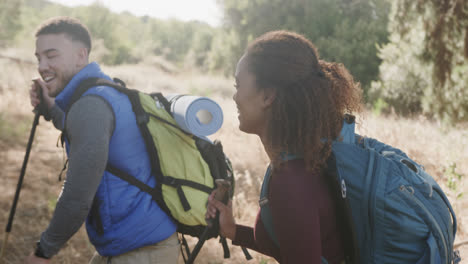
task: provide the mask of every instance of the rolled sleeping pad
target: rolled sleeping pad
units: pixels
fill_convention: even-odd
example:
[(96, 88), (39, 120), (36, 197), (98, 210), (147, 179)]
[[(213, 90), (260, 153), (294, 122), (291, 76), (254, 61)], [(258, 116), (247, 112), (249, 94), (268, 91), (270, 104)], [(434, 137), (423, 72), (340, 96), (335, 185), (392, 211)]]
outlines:
[(199, 137), (204, 137), (215, 133), (221, 128), (223, 121), (223, 113), (221, 107), (214, 101), (206, 97), (187, 95), (182, 95), (172, 94), (165, 97), (171, 104), (171, 114), (180, 128), (189, 133), (191, 133)]

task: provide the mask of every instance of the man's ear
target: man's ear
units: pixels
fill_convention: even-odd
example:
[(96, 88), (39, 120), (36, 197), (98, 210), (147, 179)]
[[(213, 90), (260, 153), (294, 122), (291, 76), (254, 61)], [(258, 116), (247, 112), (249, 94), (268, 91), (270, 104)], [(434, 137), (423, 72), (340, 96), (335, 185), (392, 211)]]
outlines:
[(85, 47), (79, 47), (77, 52), (78, 60), (79, 61), (77, 61), (79, 65), (77, 66), (84, 66), (88, 64), (89, 55), (88, 53), (88, 49)]
[(269, 108), (272, 105), (276, 98), (276, 90), (272, 88), (267, 88), (263, 90), (263, 105), (265, 108)]

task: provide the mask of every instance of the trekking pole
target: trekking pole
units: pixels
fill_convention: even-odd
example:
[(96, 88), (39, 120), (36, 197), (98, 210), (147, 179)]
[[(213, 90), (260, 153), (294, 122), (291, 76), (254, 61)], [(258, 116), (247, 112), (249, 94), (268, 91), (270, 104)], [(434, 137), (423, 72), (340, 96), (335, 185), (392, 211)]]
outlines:
[(23, 181), (31, 149), (33, 141), (36, 128), (39, 122), (39, 117), (44, 113), (45, 107), (44, 103), (42, 99), (42, 92), (39, 87), (40, 105), (36, 106), (34, 110), (35, 114), (30, 134), (27, 146), (26, 151), (21, 170), (19, 179), (18, 181), (16, 190), (6, 227), (6, 230), (2, 246), (0, 253), (0, 262), (2, 261), (3, 257), (10, 231), (11, 231), (14, 217)]
[[(194, 261), (203, 245), (207, 238), (211, 230), (214, 226), (214, 219), (209, 218), (211, 219), (206, 219), (207, 225), (204, 230), (199, 239), (199, 240), (194, 248), (187, 261), (186, 264), (193, 264)], [(217, 179), (215, 181), (217, 185), (216, 193), (214, 198), (219, 201), (226, 203), (228, 198), (228, 192), (231, 187), (230, 182), (227, 181), (222, 179)], [(216, 219), (218, 218), (219, 213), (218, 211)]]

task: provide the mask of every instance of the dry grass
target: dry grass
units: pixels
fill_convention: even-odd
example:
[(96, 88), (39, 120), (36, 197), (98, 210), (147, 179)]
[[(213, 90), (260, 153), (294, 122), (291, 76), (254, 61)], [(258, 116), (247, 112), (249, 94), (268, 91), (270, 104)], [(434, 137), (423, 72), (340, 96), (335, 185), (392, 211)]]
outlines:
[[(254, 223), (258, 208), (257, 202), (260, 185), (268, 160), (257, 137), (241, 133), (238, 129), (237, 112), (232, 99), (232, 80), (217, 76), (208, 76), (195, 73), (167, 73), (145, 65), (124, 65), (116, 67), (104, 67), (104, 71), (127, 82), (128, 86), (146, 91), (161, 91), (165, 93), (186, 93), (210, 96), (222, 106), (225, 115), (223, 128), (210, 138), (222, 140), (225, 151), (233, 162), (237, 180), (234, 204), (235, 215), (239, 223), (250, 225)], [(459, 228), (459, 238), (465, 238), (468, 215), (462, 211), (468, 200), (465, 195), (457, 199), (456, 195), (467, 190), (462, 180), (456, 183), (457, 190), (448, 189), (446, 169), (453, 163), (457, 164), (456, 172), (466, 177), (468, 173), (468, 134), (466, 126), (444, 130), (438, 124), (423, 118), (407, 119), (394, 116), (376, 117), (367, 112), (360, 120), (359, 133), (376, 138), (405, 151), (417, 161), (424, 165), (442, 186), (449, 196), (458, 214)], [(7, 249), (4, 263), (21, 263), (21, 259), (32, 250), (35, 241), (47, 225), (52, 213), (54, 201), (60, 191), (61, 183), (57, 182), (57, 176), (62, 166), (62, 150), (55, 147), (58, 132), (49, 123), (41, 122), (31, 156), (13, 228)], [(32, 121), (32, 115), (27, 92), (30, 80), (36, 76), (34, 65), (14, 63), (10, 61), (0, 59), (0, 68), (9, 70), (0, 72), (0, 112), (4, 121), (0, 120), (0, 135), (5, 134), (2, 124), (16, 125), (22, 122), (28, 124)], [(0, 228), (6, 224), (9, 211), (24, 153), (25, 141), (13, 144), (9, 137), (0, 138)], [(82, 228), (59, 254), (53, 259), (52, 263), (87, 263), (93, 251)], [(217, 240), (213, 239), (206, 244), (199, 255), (197, 263), (246, 263), (245, 258), (238, 247), (231, 247), (232, 258), (228, 260), (223, 259), (222, 250)], [(255, 260), (249, 263), (275, 263), (270, 258), (253, 253)], [(21, 138), (27, 138), (29, 127), (21, 132), (14, 132)], [(189, 242), (192, 246), (196, 240), (191, 238)], [(461, 247), (463, 257), (466, 249)]]

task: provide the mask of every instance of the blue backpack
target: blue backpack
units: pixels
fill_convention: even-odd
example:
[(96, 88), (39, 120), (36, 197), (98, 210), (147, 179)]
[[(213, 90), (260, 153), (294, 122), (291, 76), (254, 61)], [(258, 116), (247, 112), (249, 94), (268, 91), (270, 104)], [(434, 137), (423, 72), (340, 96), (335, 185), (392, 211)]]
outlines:
[[(337, 206), (339, 219), (347, 219), (341, 227), (346, 237), (345, 250), (347, 257), (347, 263), (353, 263), (446, 264), (457, 263), (461, 260), (457, 251), (452, 251), (457, 227), (455, 214), (447, 198), (440, 187), (433, 178), (424, 171), (423, 167), (412, 160), (402, 151), (370, 138), (364, 138), (354, 133), (354, 117), (347, 115), (345, 119), (340, 140), (332, 142), (332, 153), (327, 163), (327, 173), (331, 181), (330, 188), (338, 197)], [(278, 241), (274, 233), (270, 210), (267, 201), (269, 174), (267, 171), (261, 191), (261, 218), (270, 236), (279, 247)], [(327, 263), (323, 257), (321, 263)]]

